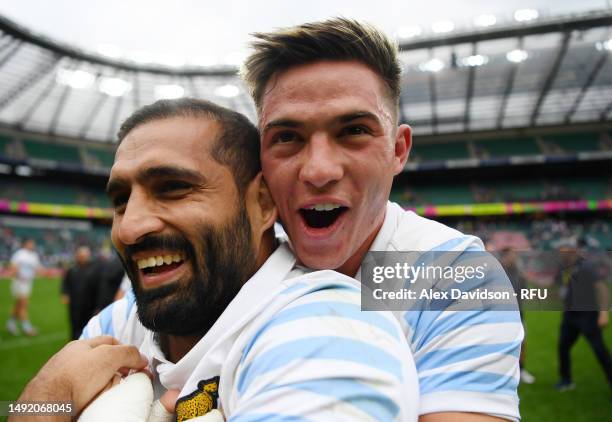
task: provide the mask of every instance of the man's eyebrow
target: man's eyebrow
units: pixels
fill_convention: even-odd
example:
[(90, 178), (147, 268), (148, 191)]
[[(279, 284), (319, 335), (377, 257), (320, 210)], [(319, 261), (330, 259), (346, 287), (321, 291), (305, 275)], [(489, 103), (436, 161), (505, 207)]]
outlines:
[(303, 124), (298, 121), (292, 119), (284, 118), (280, 118), (282, 119), (273, 120), (266, 124), (263, 129), (264, 132), (273, 128), (277, 127), (281, 127), (296, 128), (302, 126), (302, 125)]
[(335, 120), (341, 123), (347, 123), (358, 119), (365, 118), (374, 120), (380, 123), (380, 120), (378, 116), (368, 111), (355, 111), (357, 112), (346, 113), (348, 114), (341, 115), (335, 118)]
[[(197, 171), (175, 166), (157, 166), (147, 168), (140, 172), (137, 176), (138, 181), (143, 184), (152, 179), (167, 178), (172, 178), (190, 181), (194, 183), (201, 184), (205, 181), (204, 175)], [(110, 196), (118, 191), (125, 189), (129, 189), (129, 182), (122, 178), (114, 178), (109, 180), (106, 187), (106, 192), (107, 196)]]
[(120, 191), (124, 189), (128, 186), (128, 183), (124, 180), (120, 178), (116, 178), (114, 179), (110, 179), (107, 184), (105, 190), (107, 196), (109, 197), (118, 191)]
[[(358, 119), (365, 118), (374, 120), (378, 123), (380, 123), (379, 117), (375, 114), (371, 112), (367, 111), (356, 111), (337, 116), (333, 120), (338, 123), (347, 123)], [(263, 131), (264, 132), (271, 129), (276, 127), (293, 128), (298, 128), (304, 126), (302, 122), (295, 120), (287, 118), (282, 118), (275, 120), (271, 121), (264, 126)]]
[(193, 181), (195, 183), (201, 183), (204, 181), (204, 177), (200, 172), (182, 167), (171, 166), (159, 166), (146, 168), (137, 175), (137, 179), (143, 183), (150, 179), (159, 178), (175, 178)]

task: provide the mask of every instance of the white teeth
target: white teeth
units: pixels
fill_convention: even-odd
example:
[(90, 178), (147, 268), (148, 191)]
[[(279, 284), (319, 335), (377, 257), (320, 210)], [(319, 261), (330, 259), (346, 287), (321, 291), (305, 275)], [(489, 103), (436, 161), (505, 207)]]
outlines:
[(309, 209), (319, 211), (330, 211), (341, 207), (341, 205), (332, 203), (325, 203), (321, 204), (316, 204), (311, 206), (306, 209)]
[(144, 269), (164, 265), (164, 264), (168, 265), (174, 262), (179, 262), (183, 261), (183, 257), (179, 254), (169, 255), (164, 255), (154, 256), (137, 260), (137, 265), (138, 269)]

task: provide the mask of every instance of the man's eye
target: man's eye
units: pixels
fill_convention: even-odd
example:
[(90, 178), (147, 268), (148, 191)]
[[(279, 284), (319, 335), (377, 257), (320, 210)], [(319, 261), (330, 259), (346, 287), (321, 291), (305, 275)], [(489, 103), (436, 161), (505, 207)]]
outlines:
[(370, 134), (369, 130), (365, 127), (360, 125), (356, 126), (350, 126), (346, 127), (341, 131), (341, 135), (359, 135)]
[(128, 199), (128, 195), (118, 195), (111, 198), (110, 199), (112, 206), (116, 211), (122, 209), (127, 203)]
[(178, 181), (169, 181), (163, 183), (159, 185), (158, 190), (161, 193), (172, 193), (181, 192), (189, 189), (193, 186), (189, 183)]
[(296, 133), (287, 131), (285, 132), (280, 132), (273, 137), (273, 143), (286, 143), (296, 141), (298, 138)]

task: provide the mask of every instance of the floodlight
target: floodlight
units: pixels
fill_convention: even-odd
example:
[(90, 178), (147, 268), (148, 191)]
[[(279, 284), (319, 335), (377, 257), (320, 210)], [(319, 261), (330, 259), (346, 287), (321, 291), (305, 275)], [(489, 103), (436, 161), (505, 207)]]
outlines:
[(479, 55), (472, 55), (465, 58), (461, 59), (461, 64), (464, 66), (474, 67), (481, 66), (485, 64), (489, 61), (488, 57), (483, 55), (477, 54)]
[(132, 84), (127, 81), (120, 78), (107, 77), (100, 79), (99, 87), (99, 91), (113, 97), (119, 97), (124, 95), (132, 89)]
[(418, 26), (404, 26), (399, 28), (396, 32), (396, 36), (401, 39), (407, 39), (415, 37), (421, 35), (422, 31), (422, 28)]
[(519, 63), (525, 61), (528, 57), (528, 53), (524, 50), (519, 49), (515, 49), (507, 53), (506, 56), (507, 60), (514, 63)]
[(227, 84), (217, 88), (215, 91), (215, 95), (228, 98), (237, 96), (240, 92), (239, 88), (236, 86), (231, 84)]
[(474, 23), (476, 26), (483, 27), (489, 27), (495, 25), (497, 21), (496, 16), (492, 14), (483, 14), (481, 15), (480, 15), (474, 19)]
[(539, 16), (539, 12), (535, 9), (520, 9), (515, 11), (514, 15), (514, 19), (519, 22), (525, 22), (534, 20), (538, 18)]
[(96, 77), (91, 73), (85, 71), (79, 70), (72, 70), (60, 68), (57, 72), (56, 77), (56, 81), (61, 84), (69, 86), (76, 89), (83, 89), (88, 87), (92, 85)]
[(419, 66), (420, 71), (432, 72), (438, 72), (444, 68), (445, 66), (444, 62), (440, 59), (435, 58), (423, 63), (422, 62)]

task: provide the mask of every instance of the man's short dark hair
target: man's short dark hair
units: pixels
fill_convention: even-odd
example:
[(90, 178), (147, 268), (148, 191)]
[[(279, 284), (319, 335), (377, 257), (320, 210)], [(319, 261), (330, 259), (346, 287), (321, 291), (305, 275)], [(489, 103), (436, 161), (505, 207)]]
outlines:
[(357, 61), (366, 65), (384, 81), (388, 96), (394, 105), (393, 110), (396, 114), (399, 104), (401, 68), (398, 58), (397, 45), (384, 34), (373, 26), (345, 18), (334, 18), (324, 21), (304, 24), (267, 33), (258, 33), (252, 34), (256, 39), (252, 44), (254, 51), (247, 59), (242, 71), (242, 75), (260, 112), (265, 89), (269, 81), (277, 74), (295, 66), (328, 60)]
[(196, 117), (209, 119), (220, 123), (223, 130), (210, 149), (211, 156), (219, 163), (230, 168), (239, 192), (242, 194), (251, 180), (261, 171), (261, 165), (259, 153), (260, 146), (259, 133), (257, 129), (244, 115), (208, 101), (190, 98), (182, 98), (171, 100), (159, 100), (136, 111), (122, 123), (118, 133), (118, 142), (121, 143), (128, 133), (138, 126), (150, 122), (175, 117)]

